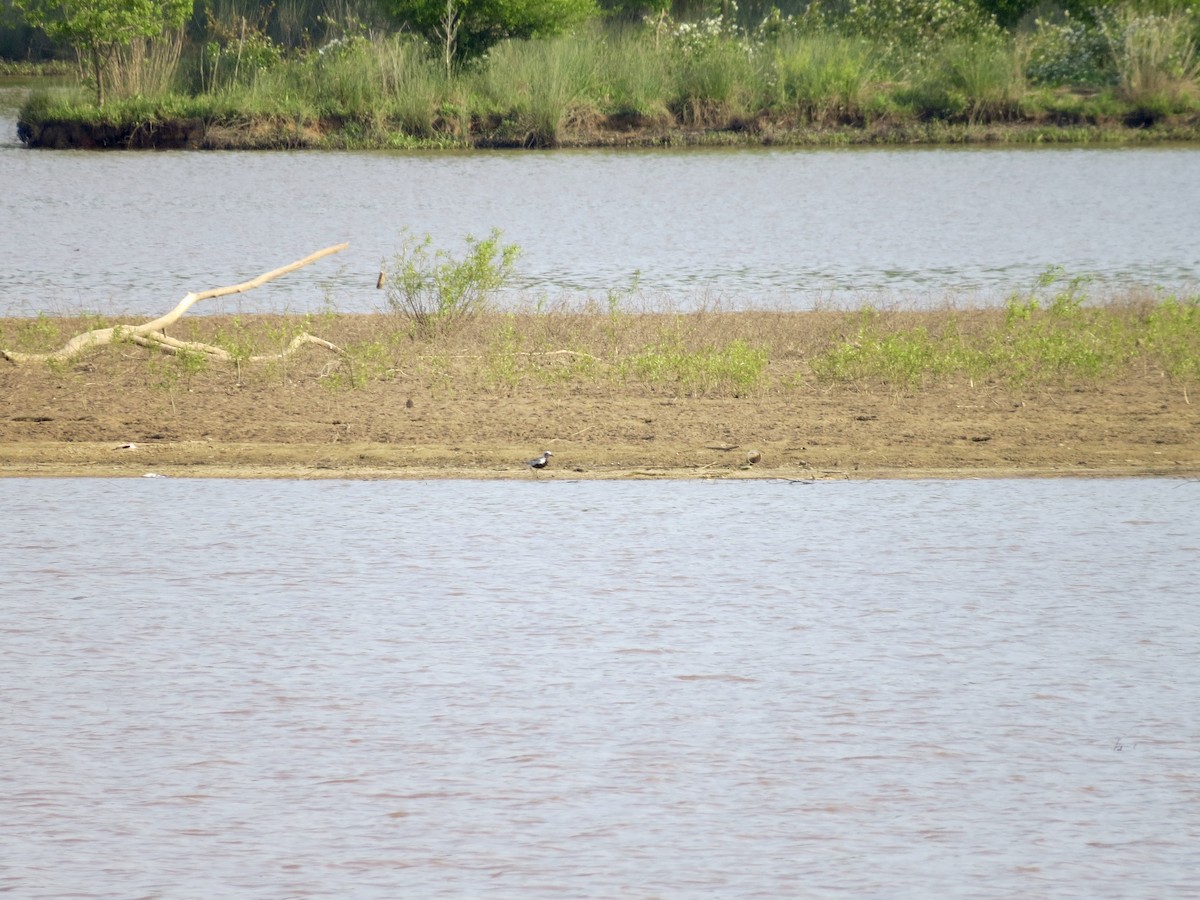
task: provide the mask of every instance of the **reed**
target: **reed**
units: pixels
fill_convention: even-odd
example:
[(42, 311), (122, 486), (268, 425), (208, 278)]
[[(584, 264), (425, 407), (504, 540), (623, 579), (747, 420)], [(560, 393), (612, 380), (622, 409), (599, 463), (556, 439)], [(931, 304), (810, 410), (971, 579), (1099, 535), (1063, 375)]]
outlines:
[[(379, 89), (391, 116), (402, 130), (411, 135), (425, 138), (432, 137), (439, 129), (439, 119), (450, 108), (445, 102), (453, 90), (441, 68), (432, 62), (422, 46), (406, 36), (375, 37), (371, 43), (370, 61), (374, 63)], [(455, 121), (456, 131), (464, 128), (463, 122)]]
[(162, 96), (174, 90), (185, 43), (184, 32), (180, 28), (155, 38), (136, 38), (126, 45), (116, 47), (102, 72), (107, 88), (106, 94), (113, 98), (150, 97)]
[(378, 74), (380, 69), (378, 48), (372, 46), (363, 40), (352, 40), (329, 48), (306, 59), (307, 66), (298, 67), (302, 72), (305, 68), (314, 76), (311, 80), (291, 78), (298, 66), (278, 67), (275, 71), (285, 73), (289, 87), (298, 93), (303, 92), (316, 107), (320, 115), (344, 117), (362, 123), (381, 124), (387, 108), (387, 99)]

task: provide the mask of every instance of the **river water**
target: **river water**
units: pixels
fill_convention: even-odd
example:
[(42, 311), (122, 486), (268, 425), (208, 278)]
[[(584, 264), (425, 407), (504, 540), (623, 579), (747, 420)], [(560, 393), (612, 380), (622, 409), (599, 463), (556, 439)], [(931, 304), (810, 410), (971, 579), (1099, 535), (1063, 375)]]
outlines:
[(0, 562), (0, 892), (24, 898), (357, 897), (1196, 897), (1200, 855), (1200, 527), (1196, 483), (1173, 480), (834, 482), (233, 482), (183, 479), (47, 480), (0, 479), (6, 538)]
[(12, 108), (0, 120), (0, 315), (80, 312), (159, 314), (188, 292), (239, 282), (344, 240), (350, 250), (253, 293), (213, 303), (196, 311), (374, 310), (385, 304), (375, 285), (380, 265), (398, 252), (405, 229), (461, 257), (464, 235), (485, 236), (495, 227), (524, 250), (510, 301), (606, 300), (612, 292), (642, 303), (756, 305), (790, 308), (873, 303), (912, 306), (993, 303), (1030, 286), (1051, 265), (1094, 280), (1097, 294), (1137, 286), (1191, 292), (1200, 281), (1200, 207), (1193, 188), (1200, 183), (1200, 150), (1193, 147), (1118, 149), (784, 149), (434, 153), (121, 153), (28, 151), (17, 142)]

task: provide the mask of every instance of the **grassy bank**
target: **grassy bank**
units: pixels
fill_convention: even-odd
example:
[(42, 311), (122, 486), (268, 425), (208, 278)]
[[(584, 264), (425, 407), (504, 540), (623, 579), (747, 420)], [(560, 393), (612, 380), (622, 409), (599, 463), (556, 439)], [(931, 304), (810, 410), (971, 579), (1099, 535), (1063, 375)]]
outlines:
[[(146, 382), (168, 394), (189, 389), (194, 381), (253, 384), (266, 390), (282, 389), (299, 377), (335, 394), (387, 383), (448, 398), (533, 392), (547, 398), (592, 394), (741, 398), (804, 394), (817, 386), (889, 391), (1092, 388), (1127, 378), (1165, 380), (1187, 399), (1200, 380), (1200, 298), (1129, 296), (1094, 305), (1084, 302), (1077, 283), (1047, 280), (1038, 290), (1012, 298), (1003, 308), (884, 311), (729, 312), (713, 309), (684, 313), (631, 307), (619, 298), (589, 307), (480, 312), (443, 329), (422, 327), (400, 312), (345, 315), (333, 312), (300, 316), (192, 316), (170, 328), (173, 340), (210, 344), (229, 353), (223, 361), (185, 348), (172, 355), (120, 343), (48, 365), (70, 384), (91, 369), (88, 357), (114, 353), (142, 357)], [(0, 347), (7, 351), (34, 352), (55, 350), (79, 332), (120, 324), (95, 317), (0, 319)], [(279, 353), (303, 332), (335, 343), (340, 353), (314, 349), (268, 362), (249, 362), (255, 356)]]
[[(757, 312), (678, 312), (602, 302), (591, 308), (477, 313), (450, 331), (419, 329), (398, 313), (190, 317), (169, 328), (171, 339), (205, 342), (229, 354), (222, 359), (187, 349), (172, 356), (124, 341), (92, 349), (60, 362), (0, 363), (0, 475), (37, 475), (335, 478), (533, 478), (524, 461), (549, 448), (554, 460), (539, 479), (683, 477), (788, 479), (1069, 475), (1200, 476), (1199, 407), (1190, 400), (1200, 378), (1200, 300), (1128, 297), (1089, 307), (1061, 288), (993, 310)], [(7, 348), (52, 349), (81, 330), (114, 323), (72, 317), (0, 320), (0, 339)], [(311, 344), (293, 354), (255, 363), (253, 355), (279, 353), (302, 331), (333, 341), (339, 350)]]
[(1042, 20), (1010, 32), (985, 23), (929, 31), (880, 23), (773, 16), (750, 28), (713, 20), (621, 27), (597, 25), (553, 39), (501, 42), (481, 58), (448, 70), (429, 46), (411, 36), (365, 31), (347, 34), (320, 47), (285, 50), (252, 29), (192, 53), (182, 40), (145, 42), (116, 58), (106, 75), (110, 102), (99, 108), (87, 88), (35, 94), (21, 112), (22, 136), (43, 145), (373, 148), (728, 143), (822, 144), (881, 142), (1195, 140), (1200, 137), (1200, 62), (1195, 15), (1142, 13), (1133, 8), (1113, 10), (1092, 23)]

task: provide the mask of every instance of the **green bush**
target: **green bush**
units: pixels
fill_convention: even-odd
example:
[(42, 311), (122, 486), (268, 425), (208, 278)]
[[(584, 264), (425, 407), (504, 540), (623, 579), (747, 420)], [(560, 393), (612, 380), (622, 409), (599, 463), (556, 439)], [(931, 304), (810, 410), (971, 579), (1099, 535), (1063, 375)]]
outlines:
[(419, 333), (426, 335), (447, 331), (486, 307), (492, 297), (510, 278), (520, 251), (516, 245), (501, 245), (501, 231), (495, 228), (485, 240), (468, 235), (465, 239), (467, 254), (458, 260), (442, 249), (433, 249), (431, 235), (419, 240), (406, 231), (400, 249), (392, 259), (390, 267), (384, 261), (383, 274), (389, 307), (410, 319)]
[(838, 26), (844, 31), (871, 39), (882, 56), (919, 63), (946, 41), (996, 35), (1000, 32), (993, 18), (982, 10), (976, 0), (848, 0), (846, 11)]
[(1100, 29), (1093, 24), (1068, 15), (1058, 20), (1038, 19), (1027, 38), (1026, 76), (1033, 84), (1055, 86), (1076, 84), (1102, 85), (1111, 81), (1112, 76), (1108, 43)]

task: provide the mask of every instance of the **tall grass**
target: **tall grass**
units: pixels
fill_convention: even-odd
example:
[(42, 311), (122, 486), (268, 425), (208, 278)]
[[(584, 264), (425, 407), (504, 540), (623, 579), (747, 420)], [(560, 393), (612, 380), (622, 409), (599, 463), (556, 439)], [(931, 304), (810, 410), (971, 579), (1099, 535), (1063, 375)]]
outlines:
[(616, 116), (628, 118), (635, 124), (642, 121), (661, 121), (670, 115), (667, 103), (674, 89), (670, 50), (659, 43), (645, 39), (646, 35), (630, 27), (621, 27), (606, 33), (598, 30), (589, 35), (591, 45), (597, 52), (595, 63), (598, 91), (596, 98), (599, 108)]
[(569, 116), (580, 113), (592, 106), (597, 95), (598, 54), (588, 42), (571, 37), (532, 42), (505, 42), (490, 50), (486, 64), (477, 76), (480, 91), (504, 127), (504, 142), (514, 141), (522, 146), (553, 147), (559, 143), (561, 131)]
[(773, 73), (770, 79), (774, 86), (773, 107), (785, 112), (793, 110), (809, 122), (830, 124), (858, 120), (868, 104), (873, 82), (879, 73), (879, 62), (872, 54), (872, 46), (864, 40), (833, 34), (804, 34), (786, 33), (773, 46)]
[(1193, 16), (1178, 12), (1166, 15), (1140, 14), (1130, 8), (1116, 11), (1105, 23), (1104, 32), (1109, 44), (1121, 94), (1140, 109), (1164, 114), (1191, 107), (1200, 95), (1200, 56), (1197, 52), (1197, 25)]
[(453, 93), (443, 70), (432, 62), (420, 44), (404, 36), (376, 37), (371, 44), (373, 61), (376, 66), (380, 92), (398, 125), (407, 132), (418, 137), (432, 137), (438, 129), (440, 116), (450, 115), (451, 126), (456, 130), (465, 130), (465, 125), (452, 114), (452, 107), (445, 100)]
[(1026, 81), (1017, 46), (1013, 42), (992, 38), (981, 38), (973, 41), (959, 40), (949, 41), (939, 49), (925, 83), (925, 89), (945, 99), (943, 109), (948, 116), (963, 115), (971, 122), (1002, 120), (1014, 118), (1026, 89)]
[[(447, 72), (433, 49), (411, 35), (388, 35), (348, 24), (334, 41), (285, 51), (258, 21), (249, 19), (241, 0), (229, 0), (206, 31), (207, 43), (184, 51), (184, 62), (165, 42), (131, 48), (121, 62), (122, 94), (139, 102), (104, 113), (109, 120), (141, 113), (147, 98), (166, 108), (187, 105), (210, 121), (244, 122), (260, 117), (304, 124), (313, 134), (339, 129), (333, 144), (425, 142), (546, 147), (641, 126), (737, 131), (769, 126), (776, 137), (797, 126), (851, 127), (883, 119), (902, 127), (919, 121), (963, 125), (1027, 119), (1078, 124), (1156, 120), (1164, 116), (1200, 111), (1200, 60), (1194, 16), (1149, 15), (1130, 7), (1101, 17), (1097, 24), (1054, 25), (1040, 20), (1022, 37), (954, 18), (959, 25), (911, 52), (899, 52), (895, 33), (862, 27), (874, 6), (854, 3), (854, 15), (840, 23), (776, 18), (755, 31), (736, 28), (716, 18), (692, 25), (661, 21), (658, 27), (589, 27), (566, 37), (500, 42), (483, 58)], [(270, 17), (270, 31), (294, 34), (303, 0), (296, 0)], [(79, 109), (64, 110), (42, 101), (25, 115), (87, 117)], [(883, 11), (894, 18), (918, 0), (894, 0)], [(1061, 85), (1087, 88), (1065, 98)], [(957, 17), (945, 2), (940, 13)]]
[(745, 48), (735, 41), (721, 40), (695, 49), (679, 51), (674, 55), (672, 95), (667, 104), (683, 125), (705, 127), (723, 127), (750, 118), (755, 112), (761, 96), (761, 77), (756, 56), (746, 52)]

